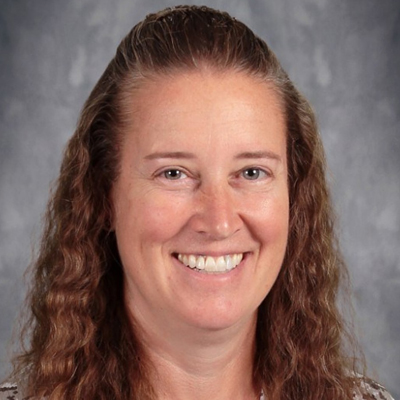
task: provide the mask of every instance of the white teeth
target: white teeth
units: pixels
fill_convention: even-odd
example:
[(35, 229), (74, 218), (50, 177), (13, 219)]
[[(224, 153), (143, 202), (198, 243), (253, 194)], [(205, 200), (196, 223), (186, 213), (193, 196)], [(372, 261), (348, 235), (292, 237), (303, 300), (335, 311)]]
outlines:
[(192, 269), (196, 267), (196, 257), (194, 255), (190, 255), (189, 258), (189, 267), (192, 268)]
[(217, 271), (216, 267), (216, 263), (214, 258), (209, 256), (207, 258), (206, 256), (205, 269), (207, 271), (213, 272)]
[(221, 271), (221, 272), (225, 270), (229, 270), (229, 269), (225, 261), (224, 257), (221, 256), (220, 258), (219, 256), (216, 262), (216, 271)]
[(238, 263), (238, 258), (236, 254), (233, 256), (233, 262), (234, 264)]
[(225, 261), (227, 269), (230, 270), (233, 268), (234, 268), (234, 262), (232, 257), (230, 256), (225, 256)]
[(188, 260), (188, 256), (179, 254), (178, 257), (178, 258), (183, 264), (188, 265), (189, 265)]
[(200, 256), (200, 258), (199, 256), (196, 262), (196, 265), (197, 269), (202, 270), (206, 269), (205, 268), (205, 261), (204, 257)]
[(215, 258), (211, 256), (198, 256), (191, 254), (190, 255), (178, 254), (177, 258), (185, 265), (192, 269), (203, 270), (206, 272), (224, 272), (229, 271), (233, 269), (240, 263), (243, 258), (243, 253), (238, 253), (240, 254), (235, 254), (222, 256)]

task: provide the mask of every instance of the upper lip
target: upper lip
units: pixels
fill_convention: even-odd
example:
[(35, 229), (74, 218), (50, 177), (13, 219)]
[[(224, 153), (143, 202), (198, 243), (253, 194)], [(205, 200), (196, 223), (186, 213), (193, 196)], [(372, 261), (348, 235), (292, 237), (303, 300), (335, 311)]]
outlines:
[(201, 251), (193, 251), (175, 252), (172, 254), (176, 255), (180, 254), (185, 255), (209, 256), (213, 257), (217, 257), (229, 255), (238, 254), (244, 254), (249, 253), (249, 251), (233, 250), (229, 250), (225, 252)]

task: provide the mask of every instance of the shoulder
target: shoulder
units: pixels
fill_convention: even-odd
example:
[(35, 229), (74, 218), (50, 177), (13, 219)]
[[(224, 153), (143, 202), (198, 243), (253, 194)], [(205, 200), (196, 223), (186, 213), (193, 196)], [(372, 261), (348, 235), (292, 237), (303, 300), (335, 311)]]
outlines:
[(19, 400), (18, 394), (18, 390), (17, 385), (9, 383), (4, 383), (0, 385), (0, 400)]
[(383, 386), (376, 382), (368, 378), (364, 377), (360, 379), (360, 383), (358, 389), (354, 392), (353, 399), (356, 400), (394, 400), (390, 394)]

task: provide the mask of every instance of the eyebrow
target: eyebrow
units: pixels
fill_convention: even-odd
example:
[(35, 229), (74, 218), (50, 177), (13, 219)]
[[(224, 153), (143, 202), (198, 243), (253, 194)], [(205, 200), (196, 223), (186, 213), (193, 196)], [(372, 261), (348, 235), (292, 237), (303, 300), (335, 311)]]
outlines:
[(144, 159), (148, 160), (161, 159), (193, 159), (197, 157), (192, 153), (184, 152), (176, 151), (178, 152), (158, 152), (152, 153), (144, 157)]
[(281, 157), (277, 154), (273, 152), (269, 151), (256, 151), (254, 152), (244, 152), (239, 154), (234, 158), (239, 159), (265, 159), (265, 158), (274, 160), (281, 161)]
[[(176, 151), (177, 152), (155, 152), (148, 155), (144, 157), (145, 160), (164, 159), (195, 159), (196, 155), (192, 153)], [(253, 152), (244, 152), (239, 154), (235, 156), (235, 159), (266, 159), (264, 158), (271, 159), (281, 161), (281, 157), (275, 153), (270, 151), (257, 151)]]

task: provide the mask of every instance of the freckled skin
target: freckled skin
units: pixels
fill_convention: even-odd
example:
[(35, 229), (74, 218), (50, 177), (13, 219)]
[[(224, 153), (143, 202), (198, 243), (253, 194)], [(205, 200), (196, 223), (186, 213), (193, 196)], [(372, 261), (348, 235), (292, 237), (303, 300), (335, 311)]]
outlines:
[[(274, 283), (281, 267), (287, 242), (289, 209), (288, 198), (285, 125), (276, 94), (265, 84), (243, 74), (232, 72), (219, 75), (208, 72), (192, 72), (147, 83), (133, 95), (128, 107), (132, 110), (130, 124), (125, 133), (121, 150), (121, 172), (112, 191), (114, 210), (114, 226), (125, 275), (125, 299), (134, 318), (144, 330), (165, 332), (188, 327), (195, 330), (218, 330), (236, 326), (247, 327), (255, 321), (257, 308)], [(246, 253), (244, 260), (236, 269), (225, 274), (201, 274), (184, 266), (174, 257), (175, 253), (222, 255), (236, 253)]]

